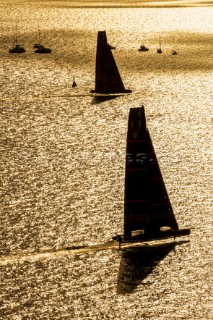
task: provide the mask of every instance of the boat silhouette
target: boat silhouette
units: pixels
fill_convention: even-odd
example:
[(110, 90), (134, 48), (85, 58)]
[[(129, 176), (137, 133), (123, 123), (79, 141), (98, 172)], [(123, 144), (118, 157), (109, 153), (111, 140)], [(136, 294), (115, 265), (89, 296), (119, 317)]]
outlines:
[(128, 125), (126, 156), (125, 190), (124, 207), (124, 235), (116, 235), (113, 239), (119, 242), (141, 242), (187, 235), (190, 234), (190, 229), (179, 229), (169, 198), (163, 179), (148, 129), (147, 130), (144, 107), (137, 108), (131, 108), (129, 116)]
[(108, 44), (106, 35), (106, 31), (98, 31), (97, 44), (96, 59), (95, 82), (95, 89), (90, 91), (91, 93), (100, 94), (120, 94), (129, 93), (133, 91), (125, 89), (124, 85), (119, 72), (109, 44)]
[(174, 50), (172, 50), (172, 55), (177, 55), (177, 52)]
[(73, 80), (72, 85), (73, 88), (77, 86), (77, 84), (75, 80), (75, 76), (73, 76)]
[(51, 53), (52, 49), (45, 47), (41, 42), (41, 34), (39, 26), (38, 27), (38, 42), (33, 45), (33, 48), (36, 50), (33, 52), (41, 54)]
[(15, 44), (14, 47), (13, 47), (9, 49), (9, 53), (23, 53), (27, 51), (23, 48), (25, 47), (23, 47), (19, 44)]
[(13, 47), (9, 49), (9, 53), (22, 53), (26, 52), (25, 48), (18, 43), (18, 37), (17, 32), (18, 34), (17, 28), (18, 28), (16, 25), (16, 29), (14, 37), (14, 43)]
[(149, 48), (145, 47), (147, 46), (141, 45), (140, 44), (140, 49), (139, 47), (138, 51), (146, 52), (149, 51)]
[(160, 54), (162, 53), (161, 42), (161, 38), (159, 35), (159, 48), (157, 48), (157, 53)]
[(47, 53), (51, 53), (52, 50), (51, 49), (44, 46), (40, 44), (36, 44), (35, 43), (34, 48), (36, 48), (35, 53), (46, 54)]

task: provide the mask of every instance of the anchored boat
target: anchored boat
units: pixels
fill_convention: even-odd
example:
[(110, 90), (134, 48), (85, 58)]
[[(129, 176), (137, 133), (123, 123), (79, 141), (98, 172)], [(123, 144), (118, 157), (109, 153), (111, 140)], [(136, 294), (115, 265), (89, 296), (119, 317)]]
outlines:
[(18, 43), (18, 21), (17, 21), (15, 30), (14, 31), (14, 43), (13, 47), (9, 49), (9, 53), (18, 53), (18, 54), (26, 52), (25, 48)]
[(93, 93), (102, 95), (119, 94), (129, 93), (133, 91), (125, 89), (124, 85), (117, 67), (115, 60), (111, 51), (111, 48), (107, 41), (106, 31), (99, 31), (97, 41), (96, 61), (95, 84), (95, 89), (90, 91)]
[(13, 47), (9, 49), (9, 53), (22, 53), (26, 52), (25, 48), (19, 44), (18, 43), (17, 29), (16, 31), (16, 35), (14, 37), (14, 45)]
[(138, 50), (139, 51), (145, 52), (149, 51), (149, 48), (145, 47), (147, 46), (141, 45), (140, 46)]
[(9, 49), (9, 53), (23, 53), (27, 51), (23, 48), (25, 47), (23, 47), (19, 44), (15, 44), (14, 47), (13, 47)]
[(35, 44), (34, 47), (35, 49), (36, 47), (35, 52), (35, 53), (44, 54), (51, 53), (52, 49), (46, 47), (40, 44), (41, 45), (38, 44), (37, 43), (35, 48)]
[(73, 88), (77, 86), (77, 84), (75, 80), (75, 76), (73, 76), (73, 81), (72, 86)]
[(159, 35), (159, 49), (158, 47), (156, 52), (159, 54), (163, 53), (162, 52), (161, 43), (161, 38)]
[(124, 205), (124, 235), (117, 235), (112, 239), (122, 242), (141, 242), (180, 236), (189, 235), (191, 229), (179, 229), (169, 198), (163, 179), (148, 129), (147, 130), (144, 106), (137, 108), (131, 108), (129, 116), (127, 139), (126, 156), (125, 194)]
[(52, 49), (48, 48), (41, 44), (41, 34), (39, 26), (38, 27), (38, 42), (33, 45), (33, 48), (35, 48), (35, 52), (34, 50), (35, 53), (44, 54), (51, 53), (52, 51)]

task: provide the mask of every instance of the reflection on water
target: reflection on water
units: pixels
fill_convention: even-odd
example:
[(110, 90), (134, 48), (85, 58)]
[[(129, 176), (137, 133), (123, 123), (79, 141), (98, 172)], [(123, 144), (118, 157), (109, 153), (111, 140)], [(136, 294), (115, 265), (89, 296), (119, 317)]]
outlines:
[(138, 284), (139, 284), (147, 277), (149, 273), (151, 273), (159, 262), (164, 259), (165, 256), (169, 254), (170, 251), (174, 250), (177, 243), (168, 243), (170, 244), (155, 245), (157, 246), (152, 245), (149, 247), (143, 247), (139, 246), (139, 247), (134, 246), (133, 248), (123, 249), (122, 253), (117, 283), (117, 292), (120, 294), (130, 293), (134, 291)]
[(114, 95), (110, 96), (97, 96), (93, 97), (92, 102), (91, 100), (91, 104), (99, 104), (103, 102), (110, 101), (108, 100), (117, 99), (115, 98), (119, 97), (119, 95)]

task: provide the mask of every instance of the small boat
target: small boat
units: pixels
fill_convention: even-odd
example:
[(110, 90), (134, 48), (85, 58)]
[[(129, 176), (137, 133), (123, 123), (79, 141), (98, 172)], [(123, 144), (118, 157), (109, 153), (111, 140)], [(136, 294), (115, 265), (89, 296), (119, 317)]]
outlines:
[(173, 237), (184, 236), (190, 234), (190, 229), (179, 229), (169, 198), (163, 179), (149, 132), (146, 126), (145, 110), (143, 106), (139, 108), (131, 108), (129, 114), (127, 140), (126, 153), (125, 189), (124, 204), (124, 235), (116, 235), (113, 239), (119, 241), (119, 249), (122, 242), (140, 242), (165, 239)]
[(73, 80), (72, 86), (73, 88), (77, 86), (75, 79), (75, 77), (74, 75)]
[[(36, 53), (42, 54), (51, 53), (52, 50), (51, 49), (44, 46), (40, 44), (36, 44), (35, 44), (34, 47), (35, 49), (36, 48), (35, 52)], [(37, 46), (35, 47), (35, 45)]]
[(124, 85), (119, 72), (109, 44), (108, 44), (106, 35), (106, 31), (98, 31), (97, 44), (96, 59), (95, 82), (95, 89), (89, 92), (99, 95), (107, 95), (114, 94), (118, 95), (132, 92), (131, 90), (125, 89)]
[(23, 47), (19, 44), (15, 44), (14, 47), (13, 47), (9, 49), (9, 53), (23, 53), (27, 51), (23, 48), (25, 47)]
[(149, 51), (149, 48), (145, 47), (144, 45), (140, 45), (140, 49), (139, 47), (138, 51), (146, 52)]
[(161, 44), (161, 37), (159, 37), (159, 48), (157, 49), (157, 53), (160, 54), (162, 53)]
[(18, 54), (26, 52), (25, 48), (18, 43), (18, 23), (17, 21), (16, 27), (14, 31), (14, 43), (13, 47), (9, 49), (9, 53), (18, 53)]
[(177, 55), (177, 53), (174, 49), (172, 52), (172, 55)]
[(116, 49), (116, 47), (111, 45), (109, 45), (109, 46), (111, 50)]
[(41, 44), (41, 34), (39, 26), (38, 27), (38, 42), (33, 45), (33, 47), (35, 50), (36, 48), (35, 53), (44, 54), (51, 53), (52, 49), (48, 48)]
[[(9, 49), (9, 53), (22, 53), (26, 52), (26, 51), (23, 46), (22, 47), (19, 43), (18, 45), (18, 38), (16, 34), (14, 37), (14, 45), (13, 47)], [(17, 34), (17, 31), (16, 32)]]

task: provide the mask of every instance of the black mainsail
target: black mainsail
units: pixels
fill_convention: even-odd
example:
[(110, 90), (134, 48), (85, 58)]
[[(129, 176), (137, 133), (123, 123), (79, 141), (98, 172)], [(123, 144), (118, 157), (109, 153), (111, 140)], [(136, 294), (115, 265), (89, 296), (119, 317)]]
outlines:
[(129, 116), (127, 140), (126, 170), (125, 183), (124, 223), (124, 241), (138, 240), (142, 241), (190, 234), (190, 229), (179, 229), (166, 189), (151, 140), (149, 132), (146, 126), (146, 121), (144, 107), (137, 108), (131, 108)]
[(109, 44), (108, 44), (106, 35), (106, 31), (98, 31), (97, 45), (96, 58), (96, 62), (95, 85), (95, 90), (91, 90), (91, 92), (101, 94), (109, 94), (130, 93), (132, 90), (126, 90), (123, 83), (119, 72)]

